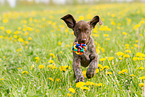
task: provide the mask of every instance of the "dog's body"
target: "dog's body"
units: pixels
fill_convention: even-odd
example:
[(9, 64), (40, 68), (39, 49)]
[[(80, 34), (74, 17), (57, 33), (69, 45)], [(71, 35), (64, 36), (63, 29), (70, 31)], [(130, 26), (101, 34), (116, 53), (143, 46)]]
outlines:
[(99, 21), (100, 24), (102, 24), (101, 20), (100, 20), (99, 16), (96, 16), (89, 22), (82, 21), (76, 22), (72, 15), (69, 14), (61, 18), (62, 19), (64, 20), (68, 27), (72, 29), (74, 32), (75, 37), (76, 35), (76, 40), (75, 38), (74, 42), (78, 42), (79, 44), (84, 43), (87, 45), (87, 48), (84, 54), (80, 55), (77, 55), (77, 54), (73, 52), (73, 67), (74, 75), (77, 79), (76, 78), (76, 82), (83, 81), (84, 81), (84, 77), (82, 73), (81, 66), (86, 67), (89, 65), (89, 67), (86, 74), (87, 78), (90, 78), (94, 76), (95, 74), (96, 68), (97, 70), (99, 60), (98, 59), (98, 55), (97, 55), (95, 46), (93, 38), (89, 35), (91, 35), (91, 31)]

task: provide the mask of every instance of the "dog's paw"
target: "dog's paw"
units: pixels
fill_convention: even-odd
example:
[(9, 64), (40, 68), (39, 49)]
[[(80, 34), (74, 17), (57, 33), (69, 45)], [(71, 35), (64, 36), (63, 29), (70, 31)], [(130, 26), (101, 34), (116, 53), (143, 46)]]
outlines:
[(75, 82), (77, 83), (78, 82), (84, 82), (84, 77), (80, 77), (82, 78), (77, 78)]
[(96, 73), (87, 72), (86, 75), (88, 79), (92, 78), (95, 74)]

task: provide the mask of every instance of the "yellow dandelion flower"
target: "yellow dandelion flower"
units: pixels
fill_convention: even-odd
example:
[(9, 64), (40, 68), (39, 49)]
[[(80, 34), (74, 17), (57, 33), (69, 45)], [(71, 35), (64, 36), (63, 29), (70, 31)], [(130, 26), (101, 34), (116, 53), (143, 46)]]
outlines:
[(46, 66), (43, 65), (39, 65), (39, 69), (42, 69)]
[(109, 35), (108, 34), (104, 34), (104, 37), (108, 37)]
[(119, 60), (122, 60), (124, 58), (120, 57), (119, 56)]
[(94, 85), (96, 83), (88, 81), (87, 81), (85, 85)]
[(56, 43), (61, 46), (62, 43), (60, 42)]
[(52, 81), (53, 81), (55, 80), (51, 77), (47, 78)]
[(95, 72), (96, 73), (100, 72), (99, 71), (98, 67)]
[(144, 80), (145, 80), (145, 76), (141, 76), (143, 77), (139, 77), (139, 79)]
[(111, 75), (112, 73), (113, 72), (108, 72), (106, 73)]
[(53, 57), (54, 59), (55, 57), (56, 56), (52, 53), (48, 54)]
[(139, 83), (140, 88), (141, 87), (144, 87), (144, 83)]
[(101, 86), (102, 86), (102, 83), (99, 83), (96, 85)]
[(34, 64), (31, 65), (31, 71), (34, 67)]
[(22, 74), (28, 74), (28, 71), (23, 71)]
[(2, 39), (3, 37), (1, 34), (0, 38)]
[(133, 74), (128, 75), (134, 77), (136, 76)]
[(9, 34), (11, 34), (11, 30), (9, 30), (5, 31)]
[(102, 68), (104, 67), (100, 64), (98, 64), (99, 69), (100, 68)]
[(129, 50), (125, 50), (125, 53), (131, 53), (131, 51)]
[(60, 71), (64, 71), (63, 72), (67, 70), (65, 66), (61, 66), (59, 67)]
[(5, 19), (4, 18), (3, 23), (7, 23), (8, 21), (8, 19)]
[(86, 70), (84, 71), (82, 71), (84, 77), (87, 78), (86, 75)]
[(39, 57), (35, 57), (37, 63), (39, 61)]
[(0, 28), (2, 30), (6, 29), (2, 26)]
[(68, 89), (68, 90), (73, 93), (75, 93), (75, 89), (71, 88)]
[(79, 82), (77, 83), (76, 84), (77, 89), (78, 88), (84, 86), (86, 84), (83, 82)]
[(71, 94), (69, 93), (67, 93), (67, 96), (71, 96)]
[(50, 63), (54, 64), (54, 61), (53, 60), (49, 60), (49, 64)]
[(137, 67), (137, 69), (142, 70), (144, 70), (144, 67)]
[(22, 69), (20, 66), (18, 69)]
[(57, 82), (62, 81), (60, 79), (56, 78), (56, 80)]
[(30, 37), (28, 37), (28, 40), (32, 40), (32, 38)]
[(138, 57), (133, 57), (133, 60), (136, 61), (138, 60)]
[(91, 90), (87, 87), (79, 87), (83, 90)]
[(114, 59), (114, 57), (108, 57), (106, 58), (110, 61)]
[(18, 40), (19, 42), (23, 42), (25, 41), (21, 38), (19, 38)]
[(124, 54), (123, 57), (128, 58), (131, 56), (127, 54)]
[(0, 78), (0, 80), (4, 80), (4, 78)]
[(100, 61), (105, 61), (107, 59), (105, 58), (101, 58)]
[(117, 52), (116, 55), (121, 56), (125, 54), (122, 52)]
[(121, 33), (124, 35), (127, 35), (127, 33), (125, 32)]

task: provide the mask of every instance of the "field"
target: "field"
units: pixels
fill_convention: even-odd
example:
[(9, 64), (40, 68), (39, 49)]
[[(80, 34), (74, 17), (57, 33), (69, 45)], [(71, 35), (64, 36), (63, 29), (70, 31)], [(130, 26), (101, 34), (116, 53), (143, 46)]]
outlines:
[[(31, 97), (31, 96), (36, 97), (42, 96), (43, 97), (65, 97), (69, 96), (76, 97), (132, 97), (138, 97), (145, 96), (144, 84), (145, 78), (145, 19), (145, 3), (134, 3), (128, 4), (121, 3), (123, 4), (104, 4), (94, 5), (60, 6), (48, 6), (44, 5), (36, 6), (18, 6), (12, 10), (8, 7), (0, 7), (0, 96), (3, 97), (7, 96), (14, 97), (24, 96)], [(88, 21), (92, 19), (95, 15), (99, 15), (103, 23), (102, 27), (98, 24), (92, 32), (91, 36), (94, 38), (97, 52), (99, 56), (99, 60), (98, 68), (96, 71), (96, 75), (91, 79), (85, 78), (85, 82), (75, 83), (75, 79), (73, 78), (72, 59), (72, 45), (74, 38), (73, 32), (70, 28), (69, 30), (66, 25), (60, 18), (69, 13), (70, 13), (74, 16), (77, 21), (82, 20)], [(82, 70), (85, 77), (85, 73), (87, 69), (82, 67)]]

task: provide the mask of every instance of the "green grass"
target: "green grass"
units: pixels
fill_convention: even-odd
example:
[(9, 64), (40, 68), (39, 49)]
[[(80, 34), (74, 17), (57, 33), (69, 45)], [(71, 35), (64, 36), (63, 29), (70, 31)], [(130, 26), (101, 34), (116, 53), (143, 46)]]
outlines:
[[(143, 96), (143, 88), (138, 85), (144, 81), (138, 78), (145, 76), (144, 63), (145, 65), (145, 46), (144, 42), (145, 36), (145, 3), (129, 3), (127, 4), (108, 4), (72, 6), (40, 6), (19, 6), (11, 10), (9, 7), (0, 7), (0, 74), (0, 96), (4, 97), (7, 96), (13, 97), (22, 96), (29, 96), (27, 97), (36, 96), (40, 96), (57, 97), (59, 96), (66, 97), (68, 92), (75, 97), (92, 97), (103, 96), (113, 97), (111, 96), (120, 97), (126, 97)], [(99, 64), (101, 64), (102, 68), (98, 68), (99, 72), (91, 79), (85, 78), (85, 82), (89, 81), (97, 84), (94, 85), (85, 85), (91, 90), (84, 90), (76, 87), (75, 79), (73, 78), (72, 59), (72, 51), (71, 51), (73, 39), (75, 38), (71, 29), (68, 29), (66, 25), (60, 18), (70, 12), (78, 21), (81, 17), (82, 18), (87, 21), (91, 20), (95, 15), (99, 15), (103, 22), (103, 26), (97, 25), (95, 29), (92, 32), (92, 36), (96, 43), (96, 49), (99, 55), (99, 59), (106, 58), (106, 60), (102, 61), (100, 60)], [(115, 55), (120, 51), (126, 54), (130, 56), (128, 57)], [(69, 66), (72, 68), (70, 69), (65, 68), (63, 72), (60, 69), (61, 66)], [(75, 93), (71, 93), (68, 89), (71, 88), (75, 88)], [(56, 69), (48, 68), (52, 64), (56, 67)], [(105, 57), (113, 57), (114, 59), (109, 60)], [(45, 68), (41, 69), (38, 67), (42, 65)], [(103, 68), (103, 67), (108, 65), (109, 69)], [(131, 53), (127, 53), (126, 49), (131, 51)], [(144, 69), (136, 69), (141, 66)], [(118, 74), (121, 70), (124, 74)], [(87, 70), (87, 68), (82, 68), (83, 71)], [(102, 86), (98, 86), (99, 83), (102, 83)], [(55, 61), (50, 64), (50, 60)], [(23, 71), (27, 71), (28, 73), (22, 73)], [(107, 74), (107, 72), (112, 72), (112, 74)], [(136, 75), (134, 77), (130, 76), (132, 74)], [(135, 56), (139, 59), (134, 60)], [(103, 36), (108, 33), (107, 37)], [(123, 60), (118, 59), (120, 56)], [(6, 31), (10, 29), (10, 33)], [(139, 51), (140, 55), (136, 55)], [(39, 56), (39, 60), (35, 58)], [(134, 27), (139, 24), (139, 27)], [(129, 46), (124, 46), (129, 43)], [(123, 34), (125, 31), (127, 35)], [(34, 65), (33, 69), (30, 68)], [(48, 79), (51, 77), (53, 80)], [(53, 53), (51, 57), (50, 53)], [(123, 72), (124, 69), (128, 69)], [(57, 81), (58, 78), (61, 81)]]

